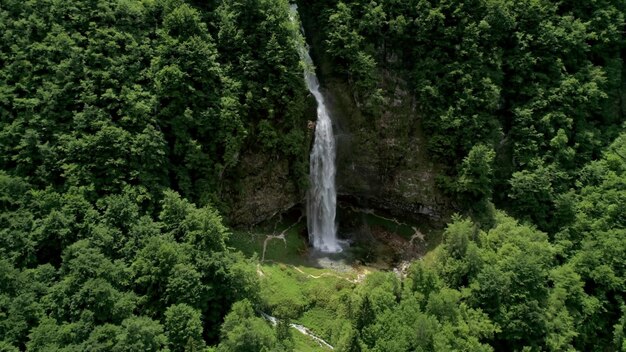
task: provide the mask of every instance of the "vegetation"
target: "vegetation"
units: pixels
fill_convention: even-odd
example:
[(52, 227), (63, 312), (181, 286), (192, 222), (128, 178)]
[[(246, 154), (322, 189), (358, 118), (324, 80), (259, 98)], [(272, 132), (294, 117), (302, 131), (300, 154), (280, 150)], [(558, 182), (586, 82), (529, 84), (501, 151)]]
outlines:
[[(305, 325), (340, 351), (626, 351), (626, 131), (625, 2), (620, 0), (566, 1), (514, 0), (301, 0), (303, 15), (314, 19), (322, 45), (319, 52), (346, 85), (365, 118), (378, 119), (380, 106), (391, 97), (380, 84), (390, 71), (405, 79), (418, 103), (416, 113), (428, 136), (428, 152), (445, 166), (438, 185), (454, 200), (458, 213), (445, 228), (442, 243), (422, 260), (412, 262), (404, 277), (380, 271), (364, 276), (302, 266), (301, 256), (307, 249), (303, 224), (283, 227), (286, 243), (274, 238), (260, 262), (264, 237), (252, 237), (244, 230), (231, 231), (220, 214), (229, 214), (245, 182), (245, 156), (262, 153), (272, 162), (282, 159), (301, 195), (306, 188), (309, 106), (287, 0), (65, 0), (3, 0), (0, 6), (0, 351), (278, 351), (325, 350), (288, 327), (289, 321)], [(261, 310), (282, 319), (275, 327), (262, 318)]]
[[(554, 232), (563, 224), (557, 213), (562, 194), (573, 187), (581, 167), (600, 156), (603, 149), (615, 139), (622, 128), (626, 111), (623, 101), (626, 78), (624, 66), (625, 47), (624, 26), (626, 7), (623, 1), (613, 0), (575, 2), (487, 0), (476, 1), (388, 0), (333, 0), (313, 1), (303, 0), (305, 11), (318, 20), (323, 54), (332, 64), (335, 75), (344, 77), (355, 92), (354, 99), (371, 120), (379, 118), (379, 111), (367, 107), (382, 99), (394, 99), (396, 92), (379, 95), (381, 76), (393, 72), (404, 78), (417, 99), (417, 114), (428, 136), (429, 153), (448, 168), (441, 176), (440, 186), (459, 200), (464, 210), (472, 203), (485, 211), (481, 197), (488, 198), (493, 194), (495, 204), (521, 218), (527, 218), (543, 230)], [(377, 128), (373, 122), (363, 127)]]
[(305, 90), (297, 51), (293, 50), (293, 36), (286, 1), (228, 1), (200, 10), (181, 0), (92, 2), (79, 0), (64, 2), (7, 0), (1, 10), (2, 25), (0, 118), (2, 122), (0, 166), (39, 189), (50, 187), (64, 192), (72, 188), (81, 188), (90, 203), (105, 195), (119, 193), (129, 186), (141, 194), (147, 209), (156, 209), (164, 189), (173, 188), (187, 198), (203, 205), (211, 203), (223, 208), (227, 206), (229, 197), (224, 196), (236, 178), (240, 156), (251, 147), (260, 145), (270, 152), (285, 155), (290, 160), (294, 179), (305, 174)]
[(194, 4), (179, 0), (135, 1), (20, 1), (6, 0), (0, 6), (0, 328), (1, 350), (64, 351), (199, 351), (219, 342), (221, 325), (233, 302), (258, 296), (258, 283), (253, 263), (225, 246), (229, 233), (216, 209), (227, 210), (236, 187), (241, 155), (258, 146), (289, 161), (293, 179), (305, 176), (306, 150), (305, 90), (297, 51), (293, 50), (293, 34), (286, 1), (225, 1), (217, 3)]

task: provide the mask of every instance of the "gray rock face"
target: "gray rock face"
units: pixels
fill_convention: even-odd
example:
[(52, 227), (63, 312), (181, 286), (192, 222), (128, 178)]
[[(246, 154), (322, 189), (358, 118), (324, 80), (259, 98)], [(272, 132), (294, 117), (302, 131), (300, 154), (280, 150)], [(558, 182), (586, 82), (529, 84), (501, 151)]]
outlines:
[[(378, 115), (367, 116), (358, 108), (347, 84), (329, 75), (323, 69), (319, 71), (324, 78), (324, 94), (334, 117), (337, 147), (337, 191), (340, 196), (347, 196), (368, 208), (383, 209), (394, 215), (420, 220), (427, 219), (438, 223), (444, 220), (452, 211), (451, 203), (436, 187), (436, 178), (441, 168), (430, 159), (426, 149), (426, 137), (422, 131), (420, 118), (416, 112), (416, 102), (406, 87), (406, 81), (388, 72), (384, 72), (382, 86), (386, 95)], [(242, 157), (240, 168), (242, 177), (237, 187), (231, 209), (227, 216), (232, 225), (251, 225), (259, 223), (304, 202), (303, 194), (298, 189), (289, 172), (288, 162), (270, 155), (250, 151)], [(314, 128), (308, 126), (308, 138), (312, 139)]]
[(226, 214), (227, 220), (231, 225), (240, 226), (248, 226), (257, 224), (278, 214), (285, 212), (299, 203), (303, 200), (290, 174), (288, 161), (263, 153), (250, 151), (243, 156), (239, 167), (242, 177), (232, 192), (233, 198), (231, 205), (231, 211)]
[(430, 160), (426, 147), (427, 140), (422, 131), (420, 118), (416, 112), (416, 101), (409, 92), (403, 79), (389, 72), (382, 72), (383, 82), (384, 101), (377, 114), (365, 116), (358, 106), (346, 83), (326, 75), (326, 92), (337, 126), (337, 185), (339, 194), (352, 196), (371, 207), (385, 209), (393, 214), (411, 217), (425, 217), (431, 220), (438, 221), (450, 212), (450, 203), (436, 187), (436, 178), (440, 171), (438, 165)]
[[(407, 82), (395, 71), (383, 69), (378, 74), (384, 99), (374, 112), (364, 112), (363, 105), (345, 80), (335, 76), (322, 50), (321, 39), (316, 37), (315, 22), (304, 11), (303, 24), (307, 33), (313, 36), (306, 39), (311, 44), (311, 52), (315, 60), (323, 94), (332, 116), (337, 145), (336, 156), (337, 169), (336, 178), (338, 195), (354, 200), (361, 206), (377, 209), (383, 209), (394, 215), (422, 220), (427, 219), (440, 223), (446, 219), (454, 209), (451, 201), (437, 188), (436, 179), (441, 173), (441, 167), (431, 160), (426, 149), (428, 135), (424, 135), (420, 116), (417, 112), (418, 103), (410, 92)], [(271, 156), (251, 153), (244, 159), (241, 169), (245, 175), (241, 180), (237, 198), (228, 217), (232, 224), (255, 224), (304, 202), (304, 195), (290, 178), (288, 161), (275, 160)], [(311, 142), (316, 125), (310, 121), (306, 128)], [(387, 62), (391, 67), (396, 59), (393, 53), (388, 53)], [(315, 121), (314, 109), (305, 119)]]
[(346, 79), (338, 76), (323, 49), (324, 44), (318, 29), (318, 18), (308, 11), (308, 7), (301, 7), (300, 15), (311, 46), (311, 53), (316, 64), (321, 86), (333, 119), (337, 145), (337, 173), (336, 178), (338, 195), (344, 199), (356, 200), (362, 207), (383, 209), (394, 215), (422, 220), (426, 219), (441, 223), (453, 212), (453, 203), (438, 189), (436, 179), (443, 169), (429, 158), (427, 147), (427, 138), (422, 129), (422, 122), (417, 110), (419, 105), (402, 75), (392, 67), (397, 66), (399, 53), (385, 52), (387, 68), (379, 68), (376, 74), (382, 94), (382, 102), (373, 109), (367, 110)]

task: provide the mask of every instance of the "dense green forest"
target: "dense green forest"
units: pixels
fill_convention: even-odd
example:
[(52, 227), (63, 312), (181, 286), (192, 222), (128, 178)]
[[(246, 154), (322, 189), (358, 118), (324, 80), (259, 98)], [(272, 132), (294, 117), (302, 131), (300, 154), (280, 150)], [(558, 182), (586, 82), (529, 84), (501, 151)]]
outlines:
[[(285, 170), (275, 181), (302, 199), (306, 191), (314, 104), (305, 87), (288, 0), (0, 0), (0, 351), (298, 351), (287, 325), (305, 303), (279, 307), (263, 296), (258, 257), (244, 255), (231, 245), (238, 206), (248, 190), (261, 187), (248, 181), (256, 163)], [(354, 103), (369, 122), (381, 118), (380, 106), (394, 97), (382, 84), (390, 73), (403, 77), (417, 103), (416, 115), (425, 132), (428, 152), (441, 167), (437, 187), (452, 203), (441, 244), (424, 259), (412, 262), (404, 278), (383, 270), (369, 274), (362, 282), (311, 289), (317, 300), (306, 303), (335, 313), (323, 335), (338, 351), (626, 351), (626, 3), (622, 0), (345, 0), (301, 0), (298, 4), (316, 59), (332, 68), (332, 76), (345, 81)], [(273, 327), (259, 313), (267, 310), (284, 321)]]
[(70, 350), (97, 351), (200, 350), (219, 341), (220, 326), (233, 301), (256, 297), (254, 266), (224, 244), (228, 232), (214, 207), (225, 208), (237, 180), (238, 156), (251, 145), (288, 156), (294, 178), (301, 178), (306, 168), (306, 92), (288, 18), (288, 5), (285, 1), (238, 2), (192, 4), (181, 1), (2, 1), (0, 8), (0, 155), (1, 229), (0, 350), (25, 349), (36, 351)]

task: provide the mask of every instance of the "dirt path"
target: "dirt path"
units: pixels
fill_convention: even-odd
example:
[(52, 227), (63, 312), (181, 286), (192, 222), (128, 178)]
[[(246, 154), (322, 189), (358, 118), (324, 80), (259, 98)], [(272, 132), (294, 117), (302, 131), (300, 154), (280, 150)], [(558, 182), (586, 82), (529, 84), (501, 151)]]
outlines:
[(296, 266), (290, 265), (291, 268), (302, 274), (307, 276), (307, 278), (315, 279), (319, 279), (325, 277), (336, 277), (334, 278), (342, 279), (355, 284), (362, 282), (365, 278), (370, 272), (366, 270), (362, 273), (357, 274), (357, 279), (352, 279), (344, 277), (331, 273), (323, 273), (320, 275), (315, 275), (309, 274), (305, 272)]

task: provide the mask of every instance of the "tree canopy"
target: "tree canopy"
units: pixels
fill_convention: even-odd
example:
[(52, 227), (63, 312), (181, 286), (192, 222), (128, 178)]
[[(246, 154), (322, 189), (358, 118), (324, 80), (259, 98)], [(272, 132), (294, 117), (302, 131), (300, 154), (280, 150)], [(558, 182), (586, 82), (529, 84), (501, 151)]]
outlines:
[[(306, 193), (312, 105), (302, 78), (302, 65), (296, 49), (296, 25), (290, 21), (288, 0), (2, 0), (0, 7), (0, 351), (297, 351), (289, 323), (299, 310), (318, 305), (333, 312), (324, 333), (339, 351), (626, 351), (626, 66), (626, 3), (622, 0), (555, 1), (535, 0), (298, 0), (303, 16), (315, 25), (316, 48), (312, 55), (345, 85), (349, 98), (364, 119), (397, 118), (383, 114), (380, 107), (397, 97), (382, 84), (391, 77), (401, 77), (409, 91), (405, 99), (415, 99), (414, 114), (397, 123), (399, 131), (418, 122), (424, 128), (427, 152), (441, 167), (437, 184), (458, 214), (447, 220), (441, 244), (423, 260), (413, 261), (404, 275), (375, 271), (358, 284), (341, 282), (330, 288), (308, 288), (315, 301), (300, 296), (274, 312), (282, 319), (274, 327), (260, 315), (258, 262), (229, 247), (231, 216), (244, 191), (262, 192), (267, 179), (285, 188), (289, 182), (297, 199)], [(353, 133), (377, 137), (373, 122)], [(246, 180), (261, 170), (268, 176), (256, 183)], [(402, 153), (402, 141), (389, 147), (389, 154)], [(262, 209), (253, 198), (249, 206)]]

